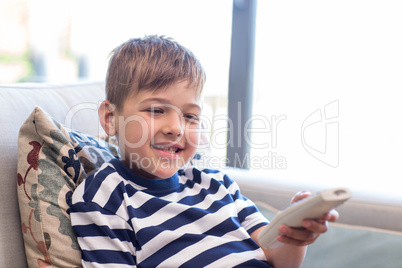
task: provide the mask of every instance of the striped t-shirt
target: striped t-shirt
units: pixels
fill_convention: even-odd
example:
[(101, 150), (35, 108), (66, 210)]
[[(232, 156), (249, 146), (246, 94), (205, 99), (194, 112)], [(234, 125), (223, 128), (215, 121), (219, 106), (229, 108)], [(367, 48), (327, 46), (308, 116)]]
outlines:
[(101, 167), (101, 169), (78, 186), (73, 195), (71, 210), (71, 220), (78, 237), (78, 241), (82, 251), (83, 267), (192, 267), (269, 267), (263, 252), (251, 238), (249, 234), (268, 223), (252, 202), (241, 195), (237, 184), (219, 171), (209, 170), (201, 171), (193, 167), (178, 171), (172, 178), (157, 180), (144, 179), (135, 174), (119, 160), (115, 159)]

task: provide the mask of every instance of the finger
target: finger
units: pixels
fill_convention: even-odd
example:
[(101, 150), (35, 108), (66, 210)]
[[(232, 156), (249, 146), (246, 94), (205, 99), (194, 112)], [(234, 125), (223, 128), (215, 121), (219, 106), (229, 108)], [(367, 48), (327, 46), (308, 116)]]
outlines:
[(321, 219), (315, 220), (311, 219), (307, 219), (302, 222), (303, 227), (312, 232), (318, 233), (320, 234), (324, 233), (328, 231), (328, 222), (325, 220)]
[(311, 240), (300, 240), (288, 237), (284, 235), (279, 235), (277, 238), (278, 241), (285, 244), (296, 246), (306, 246), (311, 244), (314, 243), (317, 238), (317, 236), (315, 239)]
[(339, 217), (339, 212), (334, 209), (331, 210), (323, 215), (321, 218), (316, 219), (317, 221), (322, 222), (322, 223), (326, 221), (333, 222), (337, 221)]
[(281, 235), (286, 237), (287, 240), (291, 240), (304, 241), (311, 243), (319, 236), (319, 233), (314, 232), (306, 229), (304, 228), (291, 228), (285, 225), (284, 225), (279, 228), (279, 230)]
[(333, 209), (324, 215), (324, 219), (328, 221), (333, 222), (337, 221), (339, 218), (339, 214), (337, 210)]
[(311, 192), (307, 191), (300, 191), (296, 193), (291, 200), (291, 203), (297, 202), (309, 196), (311, 196)]

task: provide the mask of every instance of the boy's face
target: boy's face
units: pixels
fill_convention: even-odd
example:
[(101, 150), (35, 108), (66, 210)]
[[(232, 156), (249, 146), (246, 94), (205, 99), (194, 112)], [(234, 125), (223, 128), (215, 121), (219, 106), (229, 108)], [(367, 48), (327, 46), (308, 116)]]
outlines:
[(123, 162), (132, 170), (137, 174), (143, 177), (153, 179), (161, 179), (170, 177), (174, 174), (189, 161), (192, 159), (196, 151), (200, 136), (200, 130), (201, 102), (196, 88), (187, 88), (187, 81), (176, 83), (165, 89), (161, 89), (155, 92), (151, 90), (143, 90), (138, 93), (131, 96), (125, 101), (123, 107), (115, 119), (117, 135), (119, 142), (120, 150)]

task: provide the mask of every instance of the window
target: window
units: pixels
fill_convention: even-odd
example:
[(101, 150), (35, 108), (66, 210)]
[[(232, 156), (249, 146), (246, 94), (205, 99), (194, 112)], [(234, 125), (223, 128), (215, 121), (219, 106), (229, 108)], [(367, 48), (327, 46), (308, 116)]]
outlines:
[(252, 169), (266, 170), (267, 174), (295, 182), (342, 186), (399, 195), (402, 184), (400, 168), (402, 160), (402, 134), (400, 94), (402, 87), (402, 37), (400, 33), (402, 29), (402, 4), (398, 1), (260, 1), (257, 10), (254, 97), (253, 115), (261, 120), (254, 120), (253, 142), (259, 146), (251, 146)]
[[(207, 82), (204, 89), (205, 101), (204, 108), (206, 125), (210, 130), (225, 127), (227, 110), (227, 99), (231, 37), (232, 13), (232, 1), (196, 0), (175, 0), (169, 1), (161, 0), (73, 1), (58, 1), (0, 0), (0, 83), (28, 82), (59, 82), (74, 81), (78, 79), (101, 80), (105, 78), (109, 53), (117, 46), (130, 38), (153, 34), (170, 36), (188, 48), (199, 58), (207, 73)], [(223, 158), (225, 154), (226, 133), (222, 131), (213, 137), (217, 146), (210, 147), (212, 155)], [(219, 120), (214, 121), (213, 117)]]

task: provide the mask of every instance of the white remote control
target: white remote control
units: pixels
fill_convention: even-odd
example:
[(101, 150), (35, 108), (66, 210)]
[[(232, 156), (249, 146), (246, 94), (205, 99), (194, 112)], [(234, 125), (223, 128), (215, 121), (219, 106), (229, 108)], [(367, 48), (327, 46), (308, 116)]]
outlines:
[(342, 188), (332, 189), (323, 191), (294, 203), (285, 209), (279, 212), (273, 219), (258, 235), (258, 240), (261, 246), (265, 248), (270, 248), (279, 246), (281, 243), (277, 241), (277, 236), (280, 234), (278, 230), (279, 226), (284, 224), (290, 227), (302, 227), (302, 221), (305, 219), (317, 219), (321, 217), (332, 209), (335, 208), (351, 198), (352, 194), (348, 189)]

